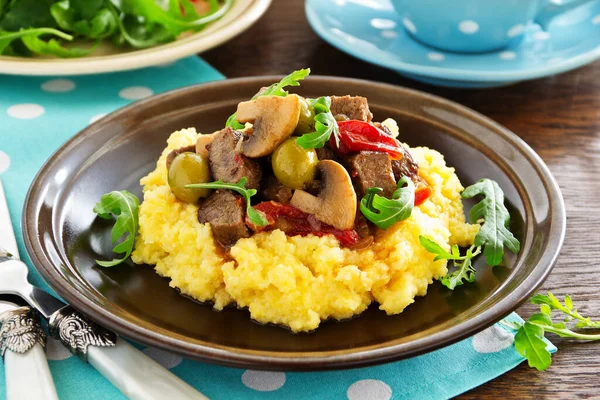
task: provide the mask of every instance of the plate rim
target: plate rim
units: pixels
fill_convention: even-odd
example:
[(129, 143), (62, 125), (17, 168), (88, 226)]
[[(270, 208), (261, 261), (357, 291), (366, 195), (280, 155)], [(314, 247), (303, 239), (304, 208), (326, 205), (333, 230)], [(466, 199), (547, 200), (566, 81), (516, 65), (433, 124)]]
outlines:
[(316, 21), (321, 19), (314, 17), (311, 7), (312, 2), (318, 0), (305, 0), (305, 12), (309, 25), (320, 38), (339, 50), (353, 57), (377, 66), (387, 68), (400, 73), (433, 78), (473, 82), (515, 82), (540, 78), (565, 72), (578, 68), (600, 59), (600, 39), (597, 47), (589, 51), (553, 64), (541, 68), (529, 69), (518, 71), (487, 71), (467, 70), (456, 68), (448, 68), (419, 64), (413, 64), (400, 61), (391, 61), (386, 58), (379, 58), (375, 56), (371, 56), (371, 52), (365, 51), (356, 51), (352, 46), (330, 34)]
[(116, 118), (138, 107), (203, 87), (235, 86), (240, 83), (260, 83), (278, 81), (283, 76), (264, 76), (239, 78), (198, 84), (168, 91), (142, 100), (114, 111), (95, 123), (89, 125), (64, 143), (42, 166), (33, 180), (25, 198), (21, 222), (25, 246), (35, 268), (52, 289), (72, 305), (102, 325), (138, 342), (202, 361), (236, 367), (270, 370), (323, 370), (359, 367), (406, 358), (425, 353), (444, 347), (470, 336), (492, 325), (509, 314), (526, 301), (543, 282), (554, 267), (565, 238), (566, 230), (566, 211), (563, 196), (557, 183), (547, 166), (535, 151), (513, 132), (487, 117), (455, 102), (420, 91), (383, 83), (357, 79), (326, 76), (313, 76), (308, 79), (334, 82), (341, 86), (346, 82), (384, 88), (426, 98), (459, 109), (462, 113), (494, 127), (495, 131), (519, 150), (525, 152), (544, 180), (548, 197), (552, 224), (549, 229), (549, 243), (554, 244), (541, 257), (532, 273), (523, 280), (521, 284), (496, 303), (470, 319), (454, 325), (442, 331), (417, 340), (384, 347), (380, 345), (363, 346), (360, 350), (349, 353), (345, 350), (311, 352), (309, 356), (297, 353), (240, 349), (208, 342), (209, 346), (185, 342), (185, 336), (176, 334), (166, 337), (156, 332), (127, 321), (105, 309), (72, 288), (44, 255), (43, 249), (34, 245), (38, 236), (38, 218), (34, 198), (42, 196), (36, 188), (43, 182), (44, 175), (66, 149), (91, 134), (105, 120)]
[(102, 56), (65, 59), (41, 59), (18, 57), (0, 56), (0, 74), (31, 76), (73, 76), (126, 71), (164, 64), (212, 49), (232, 39), (241, 34), (257, 22), (268, 10), (273, 0), (248, 0), (241, 17), (230, 24), (206, 35), (201, 31), (183, 39), (144, 49)]

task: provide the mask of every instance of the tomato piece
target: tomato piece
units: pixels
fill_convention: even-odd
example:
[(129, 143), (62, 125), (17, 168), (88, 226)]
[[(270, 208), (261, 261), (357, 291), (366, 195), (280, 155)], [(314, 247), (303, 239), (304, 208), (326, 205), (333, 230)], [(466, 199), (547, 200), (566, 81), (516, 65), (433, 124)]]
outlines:
[(345, 155), (355, 153), (366, 150), (384, 152), (389, 154), (391, 158), (397, 160), (402, 158), (404, 154), (402, 147), (398, 141), (373, 125), (364, 121), (352, 120), (338, 122), (340, 144), (338, 148), (333, 135), (330, 139), (330, 147), (336, 151), (341, 155)]
[(339, 241), (342, 246), (351, 246), (359, 241), (359, 236), (357, 232), (353, 230), (339, 230), (318, 220), (314, 215), (305, 213), (298, 209), (292, 206), (283, 204), (273, 201), (266, 201), (258, 204), (254, 207), (257, 211), (262, 212), (265, 216), (268, 222), (267, 226), (261, 227), (254, 225), (246, 216), (246, 223), (253, 231), (258, 232), (265, 230), (269, 230), (280, 229), (290, 236), (294, 236), (298, 235), (303, 236), (310, 234), (317, 236), (333, 235)]

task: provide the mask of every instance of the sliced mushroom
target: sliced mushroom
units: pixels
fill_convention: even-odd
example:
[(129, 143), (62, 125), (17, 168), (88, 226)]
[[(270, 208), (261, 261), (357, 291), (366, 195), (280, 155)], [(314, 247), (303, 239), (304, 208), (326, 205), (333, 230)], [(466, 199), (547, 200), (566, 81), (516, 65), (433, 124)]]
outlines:
[(322, 160), (317, 166), (321, 174), (323, 182), (323, 186), (318, 196), (314, 196), (311, 194), (302, 190), (296, 190), (290, 202), (291, 205), (307, 213), (315, 215), (317, 219), (338, 229), (343, 230), (353, 229), (357, 210), (357, 200), (350, 176), (344, 167), (335, 161), (329, 160)]
[(265, 156), (273, 152), (277, 146), (293, 133), (298, 123), (300, 112), (300, 99), (296, 94), (291, 94), (284, 97), (276, 96), (262, 96), (250, 101), (239, 103), (237, 110), (237, 120), (242, 123), (249, 122), (253, 124), (253, 133), (249, 138), (243, 142), (241, 149), (243, 154), (249, 157), (255, 158)]
[(199, 136), (196, 143), (195, 149), (196, 153), (204, 157), (208, 157), (208, 150), (207, 146), (211, 144), (213, 141), (217, 133), (220, 133), (218, 132), (214, 132), (216, 133), (208, 134), (204, 134)]

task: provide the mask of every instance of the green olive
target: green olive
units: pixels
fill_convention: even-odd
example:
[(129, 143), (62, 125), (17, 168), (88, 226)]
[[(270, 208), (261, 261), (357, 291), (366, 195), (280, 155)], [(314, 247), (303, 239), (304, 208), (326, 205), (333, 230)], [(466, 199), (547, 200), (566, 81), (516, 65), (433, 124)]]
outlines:
[(299, 146), (296, 142), (297, 138), (293, 137), (283, 142), (274, 152), (272, 156), (272, 167), (276, 178), (284, 185), (293, 189), (302, 189), (304, 184), (314, 180), (316, 173), (316, 166), (319, 161), (316, 153), (314, 149), (305, 149)]
[(308, 133), (314, 132), (315, 128), (315, 123), (314, 119), (315, 117), (315, 113), (314, 108), (309, 105), (307, 99), (302, 98), (300, 102), (301, 107), (299, 119), (295, 132), (296, 134), (300, 135)]
[(168, 183), (173, 193), (179, 200), (189, 203), (195, 203), (201, 198), (210, 196), (211, 189), (193, 189), (185, 188), (185, 185), (196, 183), (207, 183), (212, 181), (208, 162), (207, 158), (192, 152), (185, 152), (176, 156), (173, 160), (168, 171)]

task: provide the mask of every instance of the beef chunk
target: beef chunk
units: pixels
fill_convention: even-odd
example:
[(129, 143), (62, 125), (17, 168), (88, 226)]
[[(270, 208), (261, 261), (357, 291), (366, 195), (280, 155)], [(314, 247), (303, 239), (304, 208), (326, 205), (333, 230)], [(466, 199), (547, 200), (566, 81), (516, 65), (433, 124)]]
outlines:
[(261, 184), (262, 189), (261, 194), (264, 199), (269, 200), (275, 201), (284, 204), (288, 204), (293, 194), (293, 190), (285, 186), (277, 180), (275, 176), (269, 175)]
[(383, 189), (383, 196), (390, 197), (397, 187), (393, 172), (390, 158), (387, 153), (378, 152), (362, 151), (348, 159), (350, 174), (353, 179), (356, 188), (360, 197), (364, 196), (368, 188), (379, 187)]
[(195, 145), (191, 145), (174, 150), (169, 153), (166, 159), (166, 162), (167, 170), (169, 169), (172, 162), (176, 156), (182, 153), (189, 152), (195, 152), (196, 148), (196, 146)]
[(320, 161), (325, 160), (331, 160), (338, 161), (338, 158), (332, 149), (328, 147), (326, 143), (325, 147), (314, 149), (317, 154), (317, 156)]
[(236, 183), (245, 176), (248, 180), (245, 187), (250, 188), (258, 189), (262, 174), (261, 167), (257, 161), (249, 158), (238, 152), (236, 147), (239, 141), (243, 139), (243, 133), (228, 128), (226, 128), (217, 134), (209, 147), (209, 162), (212, 175), (215, 180), (222, 180), (228, 183)]
[(357, 96), (351, 97), (353, 96), (331, 96), (332, 103), (331, 106), (331, 111), (333, 115), (342, 114), (353, 120), (358, 120), (367, 122), (371, 121), (373, 116), (369, 109), (368, 100), (364, 97)]
[(392, 167), (394, 175), (396, 180), (400, 180), (403, 176), (407, 176), (413, 180), (415, 180), (418, 176), (418, 170), (419, 168), (417, 163), (412, 157), (408, 149), (403, 145), (404, 156), (399, 160), (392, 160)]
[(218, 190), (206, 199), (200, 206), (198, 212), (198, 219), (200, 223), (209, 223), (212, 229), (214, 238), (224, 247), (231, 247), (241, 238), (246, 238), (250, 236), (250, 232), (245, 223), (245, 202), (242, 197), (227, 190)]

